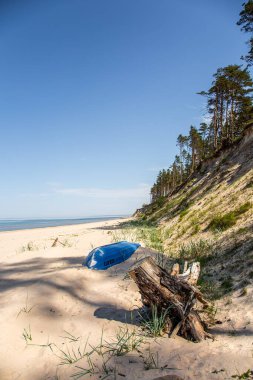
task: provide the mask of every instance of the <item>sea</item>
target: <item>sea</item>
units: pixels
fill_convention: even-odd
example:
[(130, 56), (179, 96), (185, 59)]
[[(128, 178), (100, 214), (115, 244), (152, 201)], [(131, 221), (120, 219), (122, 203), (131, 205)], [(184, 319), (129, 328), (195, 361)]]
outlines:
[(107, 221), (120, 218), (123, 218), (127, 216), (104, 216), (98, 217), (76, 218), (63, 218), (51, 219), (53, 218), (47, 219), (0, 219), (0, 231), (9, 231), (29, 229), (41, 228), (61, 226), (69, 225), (73, 225), (103, 221)]

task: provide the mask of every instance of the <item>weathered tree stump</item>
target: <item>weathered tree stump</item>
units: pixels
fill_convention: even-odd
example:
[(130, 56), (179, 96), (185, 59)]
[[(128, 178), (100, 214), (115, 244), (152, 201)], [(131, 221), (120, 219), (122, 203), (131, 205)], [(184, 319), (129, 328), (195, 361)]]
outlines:
[[(178, 268), (174, 267), (171, 274), (156, 264), (152, 257), (147, 257), (139, 261), (129, 273), (137, 285), (142, 297), (143, 304), (149, 307), (156, 306), (158, 311), (168, 310), (168, 314), (170, 330), (170, 334), (172, 337), (178, 334), (189, 340), (197, 342), (211, 336), (204, 330), (204, 324), (201, 320), (196, 310), (191, 310), (198, 300), (206, 306), (208, 303), (203, 297), (199, 290), (185, 280), (188, 278), (192, 283), (196, 283), (197, 275), (196, 273), (200, 271), (200, 266), (196, 264), (191, 277), (191, 268), (186, 276), (180, 276), (178, 272)], [(196, 271), (196, 266), (199, 269)]]

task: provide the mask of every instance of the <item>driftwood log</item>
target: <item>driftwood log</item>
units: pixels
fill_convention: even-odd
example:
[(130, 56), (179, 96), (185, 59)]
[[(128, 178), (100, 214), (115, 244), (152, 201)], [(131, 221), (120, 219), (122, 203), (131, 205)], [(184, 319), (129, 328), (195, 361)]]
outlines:
[(129, 273), (137, 285), (141, 294), (143, 304), (148, 307), (156, 306), (158, 311), (168, 310), (168, 325), (169, 335), (173, 337), (178, 334), (189, 340), (197, 342), (211, 336), (205, 330), (205, 325), (202, 321), (196, 310), (193, 310), (193, 306), (196, 304), (197, 300), (202, 303), (205, 307), (210, 304), (204, 298), (200, 292), (193, 284), (196, 284), (200, 271), (200, 267), (199, 263), (194, 263), (186, 272), (181, 275), (179, 273), (179, 265), (174, 266), (170, 275), (165, 269), (157, 265), (153, 259), (149, 256), (139, 261)]

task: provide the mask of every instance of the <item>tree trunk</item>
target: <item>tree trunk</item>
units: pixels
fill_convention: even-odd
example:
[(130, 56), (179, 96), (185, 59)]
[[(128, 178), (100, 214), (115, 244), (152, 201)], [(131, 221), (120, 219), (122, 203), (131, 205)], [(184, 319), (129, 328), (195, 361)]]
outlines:
[(170, 330), (170, 334), (174, 335), (178, 334), (192, 341), (198, 342), (210, 336), (204, 329), (204, 325), (197, 312), (192, 310), (192, 309), (196, 302), (198, 300), (206, 306), (208, 303), (203, 297), (201, 293), (193, 286), (186, 282), (184, 279), (177, 276), (177, 268), (174, 272), (174, 275), (170, 275), (167, 271), (157, 265), (151, 257), (147, 257), (144, 259), (139, 261), (133, 269), (129, 272), (131, 276), (136, 283), (142, 296), (143, 305), (150, 307), (157, 307), (157, 311), (168, 310), (168, 315)]

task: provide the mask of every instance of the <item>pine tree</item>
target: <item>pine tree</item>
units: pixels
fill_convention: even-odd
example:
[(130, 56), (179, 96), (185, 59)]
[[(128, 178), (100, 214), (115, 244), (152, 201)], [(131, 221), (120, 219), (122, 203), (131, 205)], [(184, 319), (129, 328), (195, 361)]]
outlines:
[(251, 36), (248, 42), (247, 42), (249, 46), (249, 50), (248, 54), (244, 57), (242, 57), (249, 65), (253, 65), (253, 38), (252, 34), (253, 30), (253, 0), (249, 0), (247, 3), (243, 3), (243, 9), (240, 13), (240, 18), (238, 22), (237, 21), (237, 25), (241, 26), (241, 30), (247, 33), (251, 33)]

